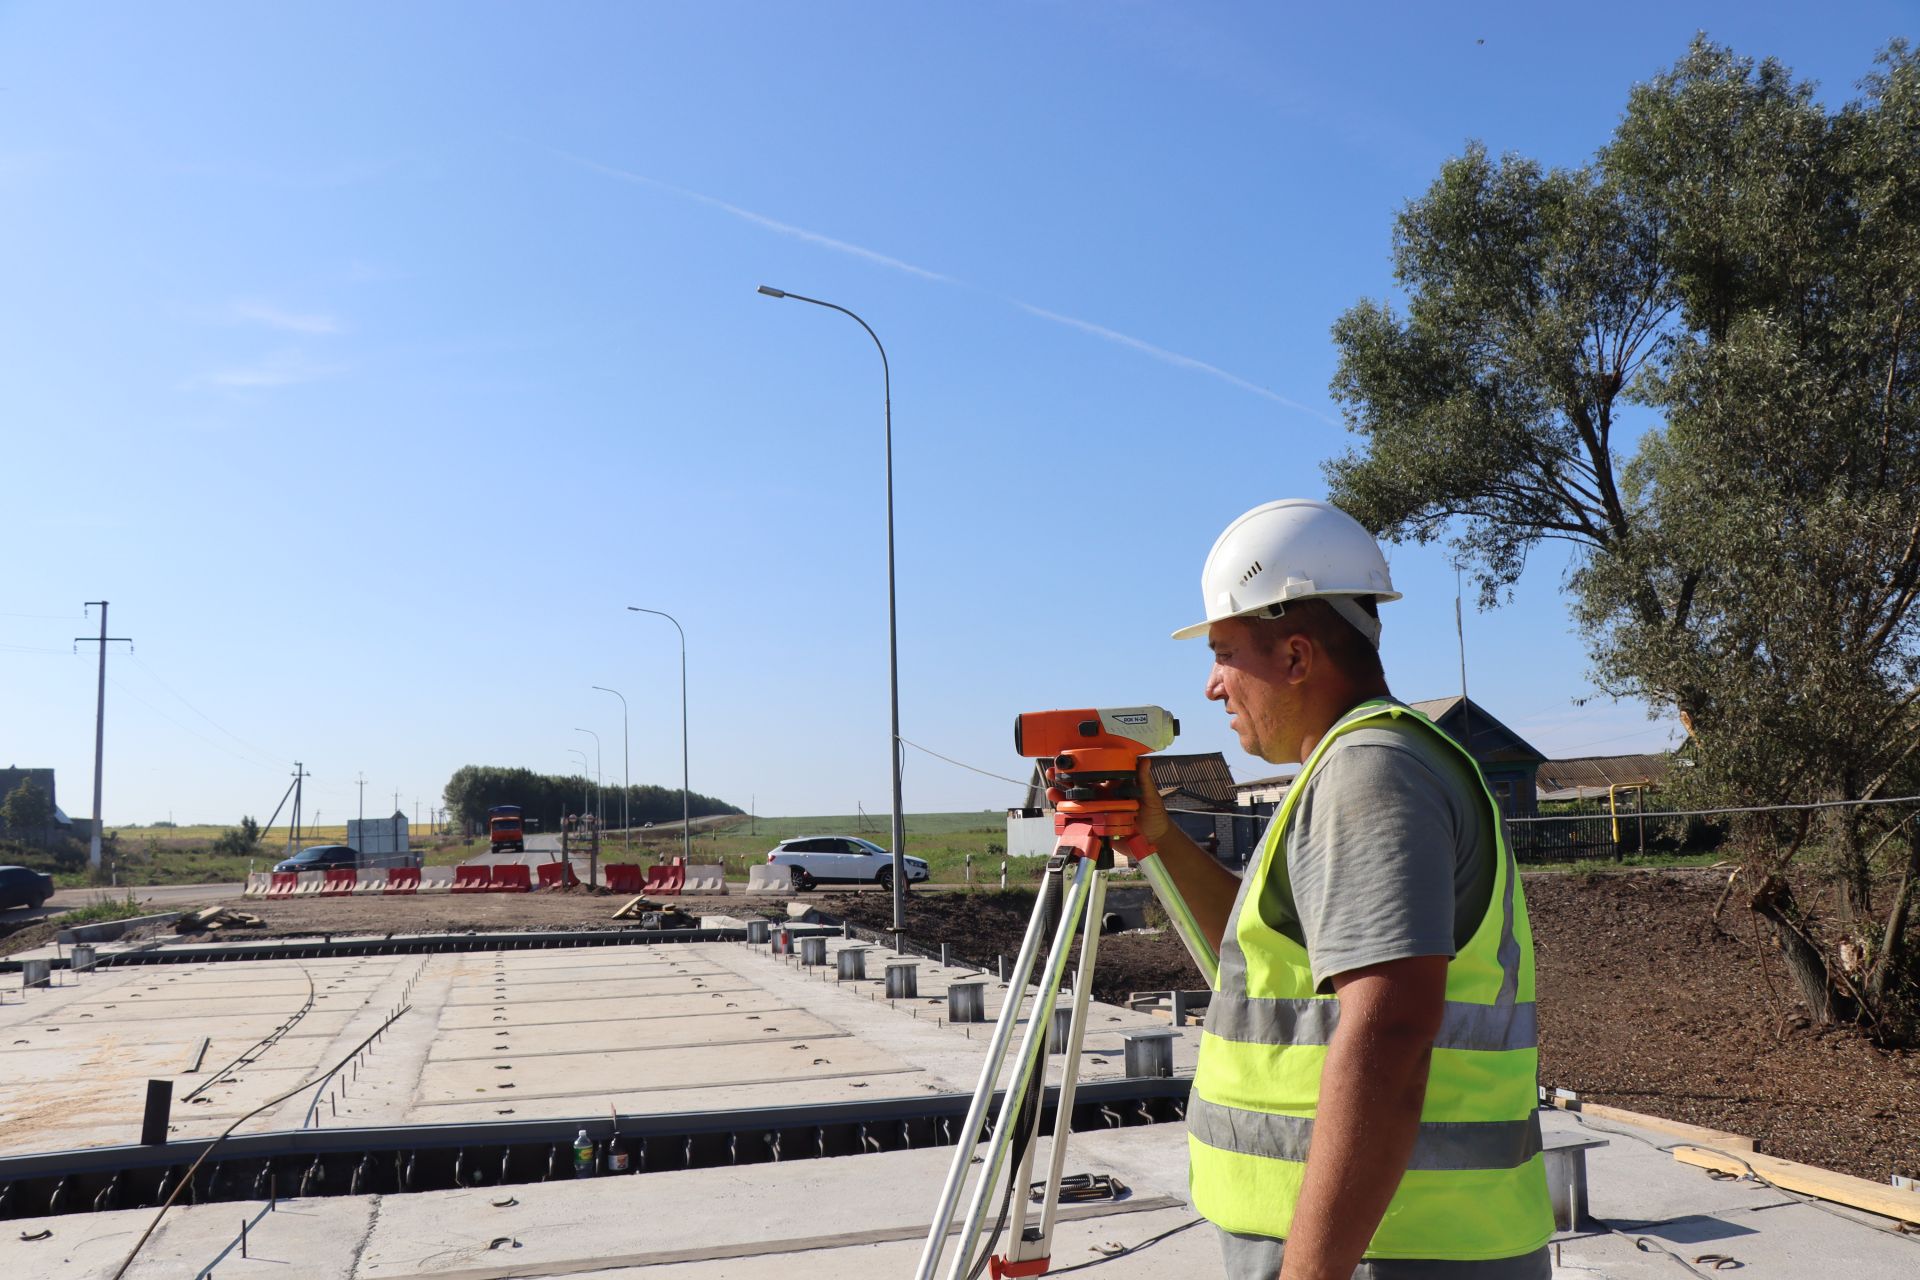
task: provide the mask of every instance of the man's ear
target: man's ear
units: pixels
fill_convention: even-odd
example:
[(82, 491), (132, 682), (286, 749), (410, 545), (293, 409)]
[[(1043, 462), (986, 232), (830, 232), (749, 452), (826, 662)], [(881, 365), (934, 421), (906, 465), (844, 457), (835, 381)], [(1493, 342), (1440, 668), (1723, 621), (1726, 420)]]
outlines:
[(1304, 632), (1295, 632), (1283, 637), (1274, 647), (1273, 651), (1280, 678), (1286, 683), (1295, 684), (1304, 683), (1310, 675), (1319, 656), (1309, 635)]

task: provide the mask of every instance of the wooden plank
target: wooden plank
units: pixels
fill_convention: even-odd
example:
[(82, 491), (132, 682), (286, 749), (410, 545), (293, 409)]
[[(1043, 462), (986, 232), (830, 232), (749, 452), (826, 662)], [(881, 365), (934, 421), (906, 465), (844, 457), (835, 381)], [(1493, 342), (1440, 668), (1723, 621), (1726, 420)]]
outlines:
[(1738, 1159), (1693, 1146), (1680, 1146), (1673, 1153), (1677, 1162), (1742, 1176), (1750, 1171), (1783, 1189), (1920, 1225), (1920, 1194), (1819, 1168), (1758, 1153), (1737, 1153)]
[(1741, 1152), (1755, 1151), (1754, 1140), (1743, 1135), (1598, 1104), (1581, 1102), (1568, 1109), (1599, 1120), (1609, 1120), (1672, 1135), (1706, 1146)]

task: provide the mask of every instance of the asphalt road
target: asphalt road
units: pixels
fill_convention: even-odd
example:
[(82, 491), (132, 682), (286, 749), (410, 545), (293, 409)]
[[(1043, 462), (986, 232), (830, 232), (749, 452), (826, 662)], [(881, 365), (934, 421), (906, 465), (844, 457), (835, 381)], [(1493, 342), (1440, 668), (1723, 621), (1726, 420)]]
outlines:
[(13, 926), (58, 915), (66, 911), (86, 906), (103, 897), (116, 900), (130, 893), (155, 913), (200, 906), (241, 895), (244, 885), (239, 883), (216, 883), (212, 884), (178, 884), (147, 886), (99, 887), (60, 889), (38, 910), (10, 910), (0, 913), (0, 922)]

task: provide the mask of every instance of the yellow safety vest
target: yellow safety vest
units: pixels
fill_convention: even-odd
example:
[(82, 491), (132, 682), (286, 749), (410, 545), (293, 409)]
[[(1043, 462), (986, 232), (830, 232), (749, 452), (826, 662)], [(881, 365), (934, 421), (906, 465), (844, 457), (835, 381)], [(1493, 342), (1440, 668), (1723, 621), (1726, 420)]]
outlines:
[[(1487, 912), (1448, 966), (1445, 1001), (1411, 1161), (1365, 1254), (1367, 1258), (1481, 1260), (1526, 1255), (1552, 1235), (1551, 1210), (1540, 1150), (1533, 948), (1526, 907), (1496, 801), (1480, 780), (1495, 832), (1497, 864)], [(1480, 778), (1471, 756), (1426, 717), (1396, 703), (1372, 700), (1348, 712), (1322, 739), (1289, 789), (1227, 925), (1189, 1106), (1190, 1186), (1194, 1205), (1208, 1219), (1229, 1231), (1285, 1239), (1298, 1204), (1326, 1052), (1340, 1015), (1336, 996), (1316, 994), (1306, 949), (1262, 922), (1259, 905), (1293, 812), (1317, 764), (1340, 735), (1383, 720), (1410, 720), (1458, 752)]]

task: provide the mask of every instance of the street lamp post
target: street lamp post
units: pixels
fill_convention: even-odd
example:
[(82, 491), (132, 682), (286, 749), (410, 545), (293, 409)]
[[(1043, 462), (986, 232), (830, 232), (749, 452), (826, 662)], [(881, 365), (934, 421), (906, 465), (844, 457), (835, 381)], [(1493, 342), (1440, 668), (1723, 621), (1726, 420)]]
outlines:
[(569, 753), (580, 756), (582, 764), (583, 790), (583, 796), (582, 811), (583, 815), (591, 811), (587, 781), (587, 776), (591, 768), (591, 763), (583, 749), (575, 748), (568, 748)]
[(757, 292), (771, 298), (797, 300), (842, 313), (857, 322), (874, 342), (882, 359), (885, 435), (888, 586), (889, 675), (891, 723), (890, 728), (892, 811), (891, 815), (893, 928), (896, 938), (905, 931), (904, 916), (905, 875), (902, 800), (902, 766), (899, 717), (893, 478), (891, 434), (890, 369), (884, 347), (874, 330), (857, 313), (833, 303), (760, 285)]
[(596, 825), (604, 826), (603, 783), (603, 775), (600, 737), (594, 730), (576, 727), (575, 731), (587, 734), (594, 738), (596, 745), (594, 761)]
[(623, 742), (623, 788), (621, 810), (623, 833), (623, 848), (631, 850), (631, 830), (629, 813), (630, 777), (628, 742), (628, 718), (627, 701), (619, 691), (604, 686), (592, 686), (593, 690), (607, 692), (619, 698), (622, 704)]
[(691, 866), (690, 815), (688, 777), (688, 732), (686, 666), (686, 646), (684, 630), (672, 615), (660, 610), (629, 605), (627, 610), (657, 615), (667, 619), (676, 627), (680, 640), (682, 708), (683, 784), (683, 861)]

